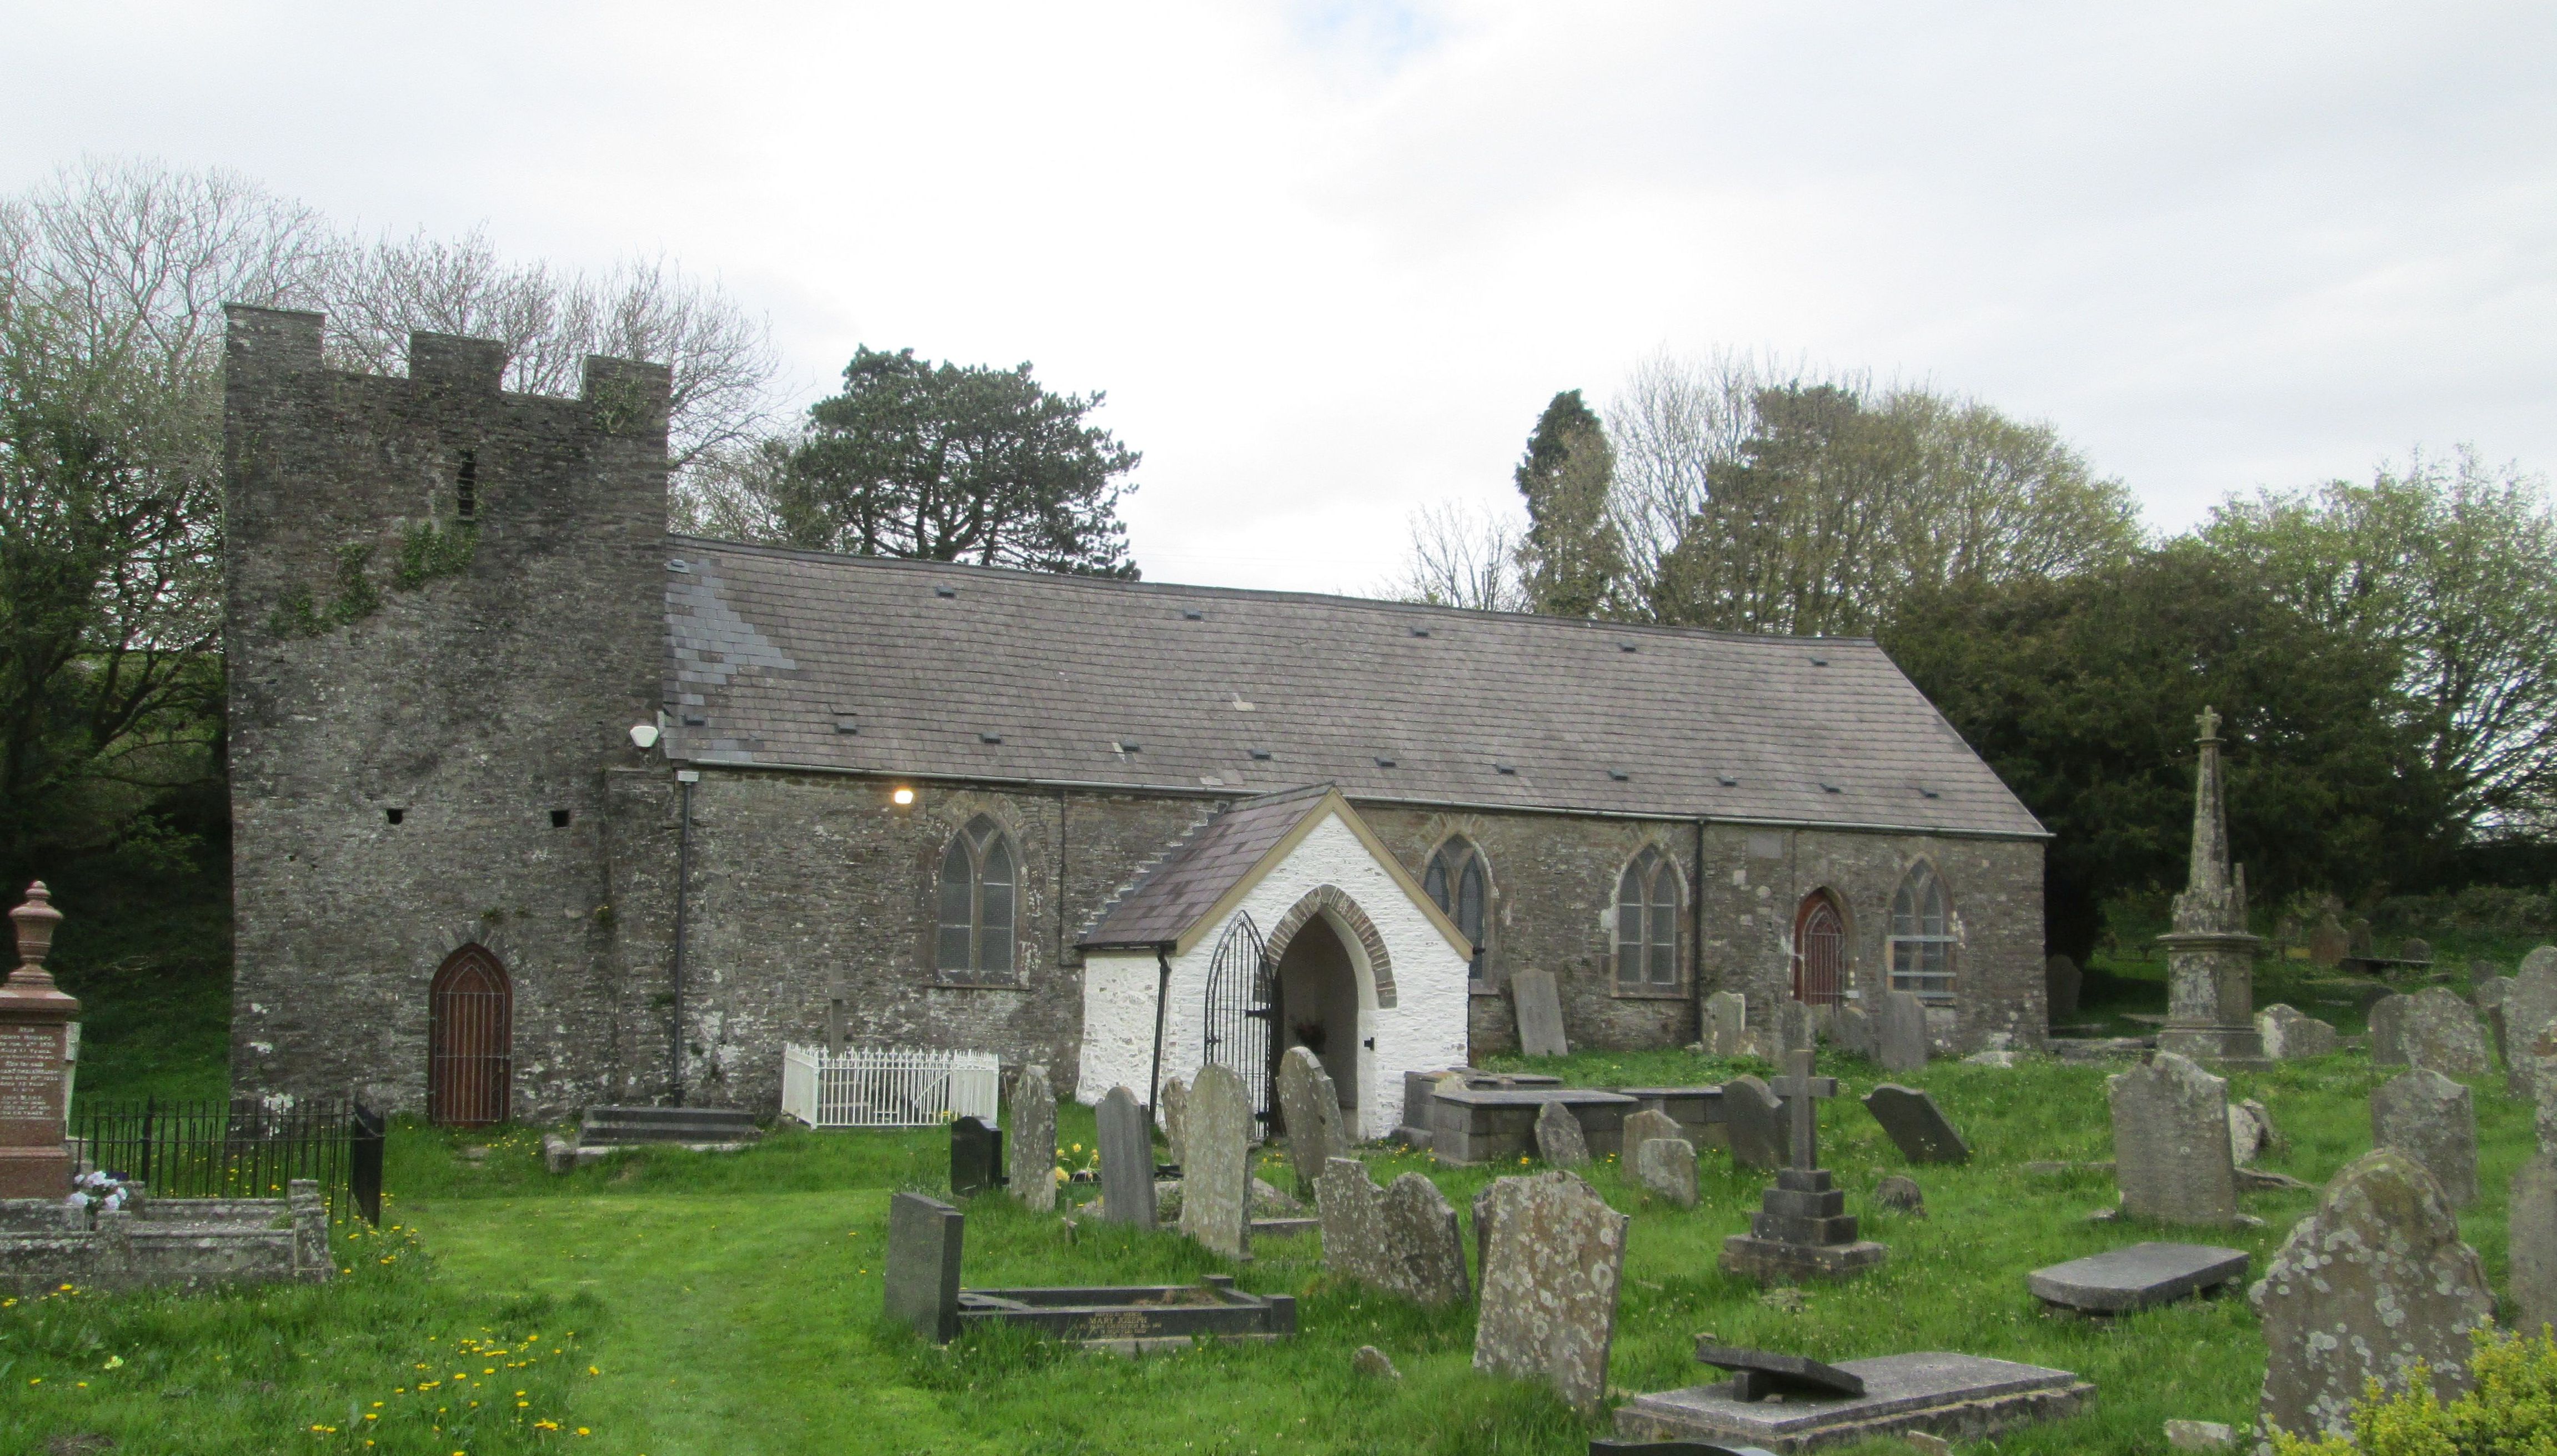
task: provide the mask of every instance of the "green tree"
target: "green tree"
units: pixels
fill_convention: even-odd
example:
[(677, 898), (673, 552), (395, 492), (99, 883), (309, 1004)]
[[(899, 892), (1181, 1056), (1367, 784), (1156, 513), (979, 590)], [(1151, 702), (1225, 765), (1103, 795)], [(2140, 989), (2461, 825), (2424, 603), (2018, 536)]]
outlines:
[(1615, 457), (1599, 419), (1584, 404), (1578, 389), (1556, 393), (1540, 417), (1513, 477), (1528, 506), (1529, 525), (1518, 554), (1524, 595), (1531, 610), (1551, 615), (1586, 617), (1614, 614), (1626, 567), (1621, 534), (1611, 515)]
[(891, 353), (860, 346), (844, 374), (845, 390), (811, 407), (807, 431), (777, 485), (773, 514), (785, 541), (805, 548), (1136, 579), (1117, 504), (1135, 486), (1124, 479), (1143, 458), (1085, 419), (1106, 397), (1052, 394), (1036, 383), (1026, 362), (1010, 370), (918, 360), (910, 348)]

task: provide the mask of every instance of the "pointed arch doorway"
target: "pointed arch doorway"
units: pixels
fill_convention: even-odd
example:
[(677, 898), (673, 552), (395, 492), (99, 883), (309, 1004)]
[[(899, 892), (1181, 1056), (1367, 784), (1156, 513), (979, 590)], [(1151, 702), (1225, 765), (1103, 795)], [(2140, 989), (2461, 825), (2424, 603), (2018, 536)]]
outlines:
[(1845, 935), (1843, 917), (1834, 898), (1823, 889), (1809, 894), (1800, 905), (1796, 916), (1793, 998), (1811, 1006), (1840, 1004), (1846, 984)]
[(430, 989), (430, 1055), (428, 1099), (430, 1121), (438, 1125), (471, 1127), (504, 1122), (510, 1114), (511, 1070), (511, 983), (501, 963), (485, 946), (466, 945), (449, 956), (436, 973)]

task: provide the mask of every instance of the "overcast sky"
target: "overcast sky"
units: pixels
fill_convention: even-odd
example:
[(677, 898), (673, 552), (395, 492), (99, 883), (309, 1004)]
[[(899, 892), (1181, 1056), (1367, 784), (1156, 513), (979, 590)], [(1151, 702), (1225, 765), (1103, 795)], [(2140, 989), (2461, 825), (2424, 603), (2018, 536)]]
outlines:
[(87, 152), (233, 168), (347, 221), (455, 234), (482, 221), (503, 250), (582, 265), (667, 252), (769, 316), (799, 399), (823, 393), (858, 342), (974, 362), (1031, 361), (1051, 388), (1110, 392), (1101, 420), (1146, 456), (1127, 511), (1136, 559), (1150, 579), (1320, 590), (1370, 591), (1397, 571), (1413, 507), (1460, 496), (1509, 508), (1509, 472), (1538, 410), (1560, 387), (1603, 400), (1643, 355), (1748, 349), (1932, 383), (2055, 425), (2172, 529), (2228, 491), (2367, 473), (2380, 460), (2471, 441), (2492, 460), (2557, 465), (2557, 7), (2542, 5), (742, 5), (125, 6), (0, 4), (0, 187), (19, 189)]

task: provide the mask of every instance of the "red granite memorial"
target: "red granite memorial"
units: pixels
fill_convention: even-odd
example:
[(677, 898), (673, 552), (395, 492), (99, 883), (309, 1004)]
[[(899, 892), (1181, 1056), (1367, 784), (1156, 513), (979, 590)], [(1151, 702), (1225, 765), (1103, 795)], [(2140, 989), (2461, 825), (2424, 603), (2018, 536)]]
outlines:
[(50, 907), (47, 887), (40, 881), (31, 884), (26, 901), (12, 912), (21, 964), (0, 987), (0, 1198), (65, 1198), (70, 1192), (71, 1162), (66, 1144), (70, 1024), (78, 1011), (78, 1001), (58, 989), (44, 966), (61, 912)]

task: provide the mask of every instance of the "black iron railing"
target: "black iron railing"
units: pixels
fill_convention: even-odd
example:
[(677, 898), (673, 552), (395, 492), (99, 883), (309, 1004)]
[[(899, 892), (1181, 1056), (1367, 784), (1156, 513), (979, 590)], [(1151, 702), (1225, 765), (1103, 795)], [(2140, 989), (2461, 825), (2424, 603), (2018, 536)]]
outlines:
[(69, 1122), (75, 1154), (89, 1166), (141, 1184), (151, 1198), (282, 1198), (293, 1179), (319, 1181), (334, 1219), (350, 1210), (379, 1225), (384, 1119), (353, 1101), (300, 1101), (279, 1109), (254, 1100), (151, 1100), (83, 1103)]

